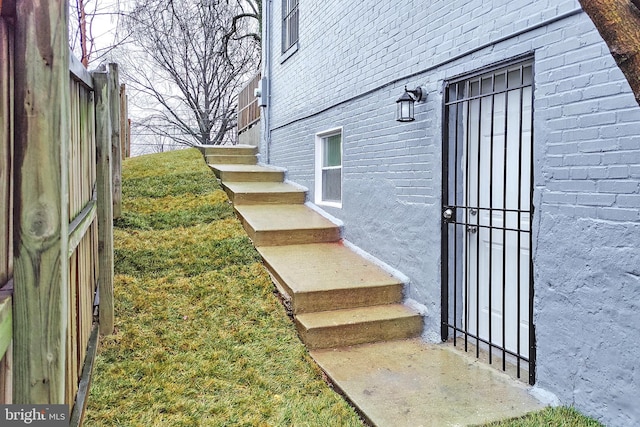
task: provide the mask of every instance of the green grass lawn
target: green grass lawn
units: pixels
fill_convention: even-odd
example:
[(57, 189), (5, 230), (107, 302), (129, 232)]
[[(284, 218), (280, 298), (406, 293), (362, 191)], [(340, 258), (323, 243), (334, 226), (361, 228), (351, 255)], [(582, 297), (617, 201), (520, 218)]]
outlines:
[[(360, 419), (350, 406), (323, 381), (322, 373), (299, 340), (293, 325), (273, 292), (273, 286), (256, 252), (235, 216), (227, 198), (197, 150), (192, 149), (127, 159), (123, 166), (123, 210), (121, 218), (114, 222), (116, 331), (113, 335), (101, 338), (90, 394), (85, 426), (361, 426)], [(567, 408), (555, 408), (533, 414), (525, 418), (491, 425), (528, 427), (549, 426), (594, 427), (598, 424)]]
[(529, 414), (521, 418), (487, 424), (485, 427), (540, 427), (544, 426), (559, 427), (604, 427), (600, 423), (581, 414), (573, 408), (567, 407), (550, 408), (550, 407), (541, 411)]
[(123, 168), (123, 212), (114, 230), (116, 334), (102, 339), (95, 367), (85, 426), (220, 426), (224, 425), (269, 426), (356, 426), (361, 424), (353, 409), (323, 381), (322, 375), (299, 340), (294, 327), (273, 292), (273, 286), (256, 252), (233, 213), (232, 206), (198, 151), (192, 149), (125, 160)]

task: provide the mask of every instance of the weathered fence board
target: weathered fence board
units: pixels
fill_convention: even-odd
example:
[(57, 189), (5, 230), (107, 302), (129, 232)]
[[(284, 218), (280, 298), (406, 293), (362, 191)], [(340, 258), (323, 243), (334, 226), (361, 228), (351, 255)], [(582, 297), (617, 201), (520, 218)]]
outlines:
[[(67, 45), (67, 2), (63, 0), (44, 2), (25, 0), (15, 5), (13, 0), (2, 0), (0, 4), (0, 403), (56, 404), (65, 403), (82, 411), (86, 404), (88, 378), (82, 378), (83, 392), (78, 394), (80, 379), (95, 354), (97, 340), (91, 337), (94, 329), (94, 303), (100, 275), (100, 291), (104, 297), (100, 302), (100, 332), (113, 332), (113, 295), (112, 164), (104, 162), (96, 151), (96, 140), (102, 140), (109, 160), (113, 149), (121, 156), (120, 135), (122, 124), (110, 121), (111, 109), (127, 111), (118, 101), (120, 86), (117, 73), (106, 74), (116, 104), (96, 108), (92, 76), (69, 52)], [(96, 124), (109, 126), (96, 137)], [(109, 185), (100, 185), (98, 177), (107, 177)]]
[(13, 179), (12, 175), (13, 147), (13, 71), (12, 67), (13, 33), (5, 21), (4, 17), (0, 17), (0, 288), (12, 277), (12, 266), (13, 262), (12, 243), (13, 234), (12, 229), (12, 213)]
[(13, 275), (13, 133), (14, 110), (13, 105), (13, 74), (13, 27), (6, 22), (5, 15), (14, 14), (14, 4), (5, 0), (0, 7), (0, 309), (3, 327), (0, 327), (0, 403), (12, 403), (12, 352), (12, 288), (11, 279)]
[(78, 327), (77, 320), (77, 306), (74, 301), (77, 301), (77, 257), (75, 254), (69, 258), (69, 267), (70, 271), (69, 276), (69, 296), (68, 325), (68, 329), (66, 343), (66, 347), (65, 386), (65, 403), (73, 402), (75, 394), (75, 387), (77, 376), (76, 372), (77, 368), (78, 351), (78, 347), (73, 337), (76, 333)]
[[(113, 219), (113, 205), (111, 199), (105, 196), (113, 194), (112, 189), (113, 181), (111, 176), (113, 155), (112, 146), (111, 119), (111, 104), (110, 100), (111, 90), (109, 76), (102, 72), (93, 73), (94, 80), (96, 119), (96, 152), (98, 165), (97, 190), (98, 195), (99, 241), (100, 258), (99, 275), (99, 293), (100, 299), (99, 312), (100, 334), (111, 334), (114, 326), (113, 313), (113, 234), (111, 226)], [(115, 157), (120, 157), (119, 148), (115, 153)]]
[(12, 403), (12, 366), (13, 368), (12, 360), (13, 350), (12, 352), (13, 321), (12, 298), (13, 290), (12, 279), (0, 291), (0, 356), (0, 373), (0, 404), (7, 404)]
[(128, 96), (126, 92), (126, 85), (121, 83), (120, 88), (120, 136), (122, 159), (129, 158), (130, 156), (130, 134), (129, 130), (130, 122), (127, 118), (128, 118)]
[(68, 316), (68, 202), (65, 198), (68, 193), (67, 159), (69, 135), (69, 52), (67, 44), (67, 1), (58, 0), (47, 2), (20, 1), (16, 6), (16, 15), (14, 64), (19, 73), (15, 73), (15, 98), (22, 101), (15, 103), (15, 162), (14, 279), (14, 403), (65, 403), (65, 369)]
[(81, 240), (95, 221), (97, 213), (96, 203), (95, 200), (91, 200), (86, 205), (82, 211), (73, 219), (70, 225), (69, 248), (68, 247), (69, 256), (71, 256), (78, 246)]
[(112, 174), (113, 214), (113, 218), (119, 218), (121, 214), (122, 193), (121, 176), (122, 158), (121, 153), (120, 124), (120, 94), (118, 66), (114, 63), (110, 63), (108, 68), (110, 81), (109, 84), (109, 106), (111, 123), (114, 124), (111, 128), (111, 147), (112, 153), (111, 157), (112, 167)]
[(12, 311), (11, 306), (12, 302), (11, 295), (7, 293), (1, 294), (0, 292), (0, 354), (4, 355), (12, 341)]
[(69, 303), (67, 341), (66, 378), (66, 402), (72, 405), (77, 394), (79, 380), (86, 356), (86, 352), (93, 323), (93, 306), (94, 296), (97, 289), (97, 277), (98, 261), (96, 248), (98, 244), (96, 188), (96, 166), (95, 125), (96, 121), (92, 78), (75, 57), (71, 57), (70, 68), (71, 73), (70, 86), (71, 97), (69, 179), (69, 197), (70, 215), (68, 252), (69, 260)]

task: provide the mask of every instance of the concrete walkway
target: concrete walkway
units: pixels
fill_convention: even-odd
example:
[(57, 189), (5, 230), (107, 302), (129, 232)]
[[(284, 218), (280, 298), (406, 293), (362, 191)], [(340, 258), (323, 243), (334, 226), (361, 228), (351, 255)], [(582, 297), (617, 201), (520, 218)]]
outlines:
[(332, 349), (314, 350), (311, 355), (332, 380), (337, 388), (355, 405), (371, 425), (383, 427), (454, 426), (475, 425), (520, 416), (545, 407), (528, 392), (528, 386), (444, 344), (428, 344), (419, 339), (411, 339)]

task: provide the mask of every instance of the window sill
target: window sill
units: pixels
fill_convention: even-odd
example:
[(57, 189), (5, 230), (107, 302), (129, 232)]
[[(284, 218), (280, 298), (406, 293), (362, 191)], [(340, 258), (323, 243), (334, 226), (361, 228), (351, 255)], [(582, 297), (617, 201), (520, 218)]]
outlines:
[(280, 60), (280, 64), (282, 64), (298, 51), (298, 42), (294, 42), (296, 43), (294, 44), (290, 47), (281, 55)]
[(315, 203), (316, 205), (320, 206), (324, 206), (336, 208), (342, 209), (342, 203), (340, 202), (334, 202), (317, 200)]

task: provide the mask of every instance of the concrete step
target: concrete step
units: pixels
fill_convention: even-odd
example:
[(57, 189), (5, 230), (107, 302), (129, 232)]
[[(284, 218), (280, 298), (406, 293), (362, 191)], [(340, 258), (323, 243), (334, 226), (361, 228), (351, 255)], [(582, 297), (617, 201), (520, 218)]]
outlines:
[(303, 204), (269, 204), (265, 205), (237, 204), (235, 208), (245, 229), (255, 246), (294, 245), (306, 243), (334, 242), (340, 240), (340, 228), (335, 224)]
[(374, 342), (394, 340), (420, 336), (423, 326), (422, 316), (402, 304), (390, 304), (385, 305), (310, 313), (305, 313), (295, 316), (296, 326), (303, 342), (311, 349), (341, 347)]
[(398, 303), (403, 299), (403, 283), (376, 265), (346, 247), (341, 242), (263, 247), (258, 248), (265, 264), (274, 278), (289, 297), (294, 314)]
[(370, 425), (381, 426), (435, 426), (440, 427), (478, 425), (521, 416), (529, 412), (541, 409), (545, 406), (531, 395), (528, 387), (497, 370), (491, 369), (471, 356), (455, 349), (447, 344), (429, 344), (416, 339), (376, 343), (350, 347), (313, 350), (311, 355), (325, 372), (337, 389), (358, 408)]
[(236, 155), (230, 154), (232, 155), (223, 154), (225, 155), (215, 154), (208, 154), (204, 156), (207, 164), (242, 164), (253, 165), (257, 163), (257, 157), (254, 155)]
[(249, 145), (224, 145), (220, 146), (212, 146), (202, 147), (202, 151), (205, 156), (212, 155), (238, 155), (253, 156), (257, 155), (258, 151), (258, 147)]
[(209, 164), (210, 169), (213, 171), (217, 178), (225, 182), (282, 182), (284, 179), (284, 170), (256, 165), (230, 164)]
[(306, 196), (306, 191), (290, 184), (279, 182), (228, 182), (222, 181), (222, 185), (234, 205), (249, 204), (304, 204)]

